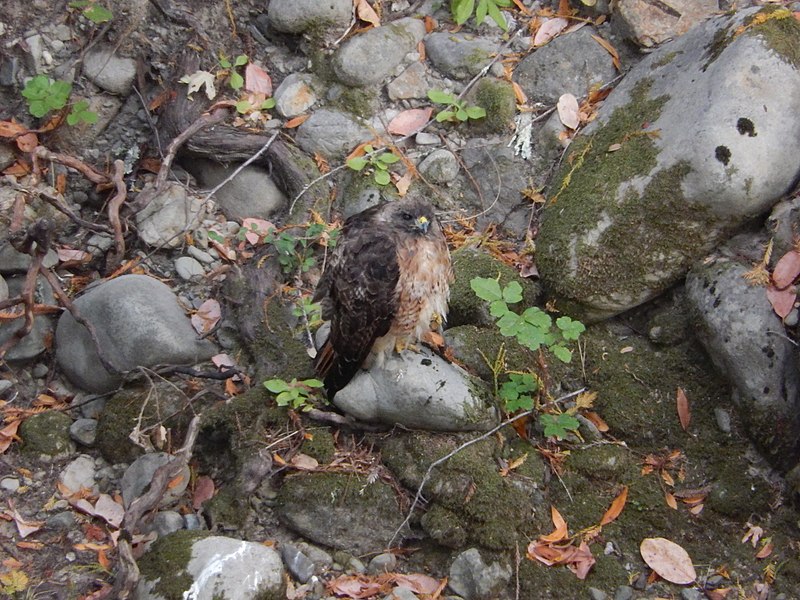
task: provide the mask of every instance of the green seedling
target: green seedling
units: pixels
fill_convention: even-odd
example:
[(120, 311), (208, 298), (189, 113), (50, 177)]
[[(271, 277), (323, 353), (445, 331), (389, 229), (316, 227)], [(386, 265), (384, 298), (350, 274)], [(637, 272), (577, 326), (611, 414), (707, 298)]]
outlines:
[(98, 3), (88, 0), (77, 0), (69, 3), (69, 8), (79, 9), (82, 15), (95, 24), (101, 24), (110, 21), (113, 17), (113, 13)]
[(460, 99), (453, 94), (438, 90), (429, 90), (427, 94), (428, 98), (433, 102), (437, 104), (445, 105), (445, 109), (437, 113), (435, 119), (438, 122), (464, 122), (470, 119), (479, 119), (485, 117), (486, 113), (485, 109), (479, 106), (467, 106), (466, 102)]
[(350, 169), (360, 172), (364, 170), (367, 166), (371, 167), (374, 180), (378, 185), (386, 185), (390, 183), (391, 179), (389, 171), (389, 167), (400, 160), (398, 156), (390, 152), (382, 151), (375, 151), (371, 145), (364, 146), (365, 155), (349, 159), (346, 164)]
[(306, 412), (314, 408), (312, 400), (318, 397), (315, 392), (324, 386), (323, 382), (317, 379), (306, 379), (299, 382), (295, 377), (289, 382), (282, 379), (274, 378), (263, 383), (267, 390), (276, 395), (276, 401), (279, 406), (287, 406), (293, 409)]
[(540, 423), (543, 427), (545, 437), (554, 437), (559, 440), (567, 438), (569, 434), (576, 432), (579, 428), (580, 423), (577, 418), (566, 413), (562, 413), (557, 415), (549, 414), (542, 414), (539, 419)]
[(481, 25), (487, 15), (503, 30), (507, 32), (508, 26), (500, 8), (507, 8), (512, 6), (512, 0), (478, 0), (477, 6), (475, 0), (451, 0), (451, 13), (455, 22), (459, 25), (463, 25), (474, 13), (476, 25)]
[(236, 57), (232, 63), (228, 58), (223, 55), (220, 55), (219, 64), (222, 68), (229, 71), (229, 84), (231, 88), (237, 91), (243, 87), (244, 83), (244, 78), (236, 70), (236, 68), (248, 64), (249, 58), (245, 55), (240, 55)]

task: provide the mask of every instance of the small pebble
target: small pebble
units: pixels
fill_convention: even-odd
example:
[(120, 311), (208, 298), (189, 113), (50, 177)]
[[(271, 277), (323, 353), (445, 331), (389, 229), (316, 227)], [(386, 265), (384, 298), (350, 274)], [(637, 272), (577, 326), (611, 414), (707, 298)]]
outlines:
[(175, 262), (175, 270), (180, 277), (185, 280), (189, 280), (197, 276), (201, 276), (205, 274), (205, 271), (201, 263), (196, 260), (196, 259), (189, 256), (185, 256), (178, 258)]
[(377, 575), (392, 571), (396, 568), (397, 560), (395, 555), (390, 553), (383, 553), (374, 557), (369, 563), (367, 570), (368, 573), (372, 575)]
[(0, 489), (11, 492), (15, 492), (19, 489), (20, 485), (20, 481), (16, 478), (12, 477), (6, 477), (0, 480)]
[(722, 432), (727, 434), (731, 433), (731, 417), (729, 412), (725, 409), (718, 407), (714, 409), (714, 414), (716, 422), (718, 427)]

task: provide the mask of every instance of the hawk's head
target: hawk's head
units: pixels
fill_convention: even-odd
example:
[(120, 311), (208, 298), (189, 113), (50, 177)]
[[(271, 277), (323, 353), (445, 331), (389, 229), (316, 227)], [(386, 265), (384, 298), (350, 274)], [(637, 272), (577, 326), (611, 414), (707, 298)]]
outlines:
[(418, 235), (424, 235), (439, 230), (432, 206), (423, 200), (400, 200), (387, 203), (380, 212), (379, 219), (396, 231)]

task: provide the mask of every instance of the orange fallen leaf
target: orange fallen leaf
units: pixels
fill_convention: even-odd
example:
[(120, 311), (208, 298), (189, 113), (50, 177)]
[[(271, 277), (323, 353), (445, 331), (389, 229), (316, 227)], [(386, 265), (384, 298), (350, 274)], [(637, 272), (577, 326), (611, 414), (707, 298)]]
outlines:
[(627, 501), (628, 490), (628, 486), (623, 486), (622, 489), (612, 502), (609, 508), (603, 516), (600, 522), (600, 525), (606, 525), (614, 521), (621, 513)]
[(273, 87), (271, 78), (265, 70), (250, 61), (245, 68), (245, 89), (250, 92), (259, 93), (263, 94), (267, 97), (271, 96), (273, 92)]
[(8, 448), (13, 440), (18, 439), (17, 431), (22, 421), (20, 420), (14, 420), (2, 429), (0, 431), (0, 454), (4, 453)]
[(588, 411), (584, 413), (585, 417), (596, 426), (599, 431), (603, 433), (608, 432), (610, 428), (606, 422), (596, 413), (592, 411)]
[(430, 595), (435, 593), (441, 586), (442, 582), (439, 580), (423, 574), (402, 574), (396, 573), (392, 575), (392, 581), (399, 586), (405, 587), (417, 594), (425, 594)]
[(211, 331), (216, 325), (221, 317), (221, 307), (218, 301), (214, 299), (209, 299), (204, 301), (191, 318), (191, 322), (196, 331), (202, 334)]
[(284, 124), (284, 128), (289, 129), (296, 128), (304, 122), (310, 117), (310, 114), (304, 114), (293, 118), (288, 121)]
[(677, 410), (681, 426), (684, 431), (688, 431), (691, 418), (691, 414), (689, 406), (689, 402), (684, 390), (678, 386), (676, 396)]
[(366, 0), (354, 0), (355, 10), (356, 15), (359, 20), (369, 23), (375, 27), (380, 27), (380, 19), (377, 13)]
[(646, 538), (641, 542), (640, 552), (646, 564), (662, 578), (672, 583), (683, 585), (694, 582), (696, 578), (696, 573), (690, 557), (685, 549), (670, 540), (663, 538)]
[(559, 17), (544, 20), (534, 37), (533, 46), (537, 48), (546, 44), (569, 25), (569, 20)]
[(515, 96), (517, 103), (522, 105), (527, 104), (528, 100), (527, 96), (518, 83), (512, 80), (512, 86)]
[(566, 522), (557, 509), (553, 506), (551, 506), (551, 517), (555, 527), (554, 531), (544, 536), (540, 536), (539, 540), (542, 542), (557, 542), (566, 539), (568, 536), (568, 527)]
[(195, 510), (199, 510), (205, 502), (213, 497), (215, 490), (215, 486), (213, 480), (209, 477), (204, 475), (197, 478), (192, 498), (192, 506)]
[(617, 70), (621, 72), (621, 64), (618, 51), (617, 51), (612, 44), (603, 38), (597, 35), (592, 34), (592, 38), (600, 45), (611, 55), (612, 59), (612, 63)]
[(669, 492), (665, 492), (665, 501), (667, 505), (671, 508), (675, 510), (678, 508), (677, 503), (675, 496), (671, 493)]
[(296, 455), (290, 460), (290, 464), (299, 470), (308, 471), (312, 471), (319, 467), (319, 462), (312, 457), (301, 453)]
[(766, 538), (763, 545), (760, 550), (756, 553), (755, 558), (759, 559), (763, 559), (771, 555), (774, 549), (774, 545), (770, 538)]

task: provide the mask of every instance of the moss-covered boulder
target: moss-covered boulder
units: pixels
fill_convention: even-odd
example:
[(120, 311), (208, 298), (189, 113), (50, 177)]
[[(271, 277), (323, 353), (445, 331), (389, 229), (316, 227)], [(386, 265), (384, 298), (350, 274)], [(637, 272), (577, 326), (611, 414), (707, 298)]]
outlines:
[(546, 286), (561, 302), (558, 306), (586, 321), (608, 317), (652, 299), (684, 276), (692, 264), (731, 234), (735, 228), (777, 202), (800, 173), (800, 147), (787, 153), (786, 140), (800, 141), (800, 119), (785, 120), (783, 115), (800, 111), (800, 76), (797, 43), (800, 25), (786, 10), (767, 7), (721, 16), (706, 21), (673, 42), (666, 44), (632, 69), (603, 105), (599, 117), (574, 141), (550, 192), (537, 242), (537, 264)]
[(74, 450), (74, 445), (70, 438), (69, 429), (73, 420), (65, 413), (51, 410), (30, 416), (20, 425), (19, 434), (23, 441), (22, 448), (23, 453), (34, 456), (41, 456), (53, 458), (65, 455)]

